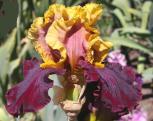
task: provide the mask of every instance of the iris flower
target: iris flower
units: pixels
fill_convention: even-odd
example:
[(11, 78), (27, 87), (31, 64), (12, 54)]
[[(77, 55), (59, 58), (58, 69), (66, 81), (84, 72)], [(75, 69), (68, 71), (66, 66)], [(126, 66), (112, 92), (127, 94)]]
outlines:
[(108, 55), (107, 61), (111, 63), (118, 63), (123, 66), (126, 66), (127, 65), (127, 61), (125, 55), (120, 52), (120, 50), (113, 50), (115, 51), (111, 51)]
[[(129, 67), (123, 67), (118, 64), (105, 64), (104, 61), (112, 45), (109, 41), (105, 41), (101, 39), (99, 30), (95, 27), (96, 23), (100, 18), (102, 14), (103, 9), (101, 4), (89, 3), (82, 7), (82, 6), (65, 7), (64, 5), (56, 4), (51, 5), (45, 13), (43, 17), (39, 17), (34, 20), (28, 32), (28, 37), (31, 41), (36, 50), (40, 55), (43, 61), (39, 61), (36, 59), (26, 60), (23, 65), (24, 80), (7, 91), (6, 96), (7, 101), (6, 108), (7, 111), (14, 116), (17, 116), (23, 113), (28, 112), (35, 112), (43, 107), (51, 101), (50, 97), (48, 95), (48, 89), (53, 87), (54, 80), (50, 80), (47, 76), (54, 74), (61, 75), (63, 78), (61, 82), (66, 92), (65, 100), (78, 100), (81, 91), (85, 84), (87, 86), (81, 95), (86, 97), (86, 102), (85, 104), (92, 113), (93, 109), (100, 110), (104, 107), (112, 112), (117, 113), (121, 115), (133, 109), (138, 103), (141, 98), (141, 87), (138, 82), (140, 81), (137, 77), (135, 72)], [(88, 88), (90, 84), (94, 84), (94, 88)]]

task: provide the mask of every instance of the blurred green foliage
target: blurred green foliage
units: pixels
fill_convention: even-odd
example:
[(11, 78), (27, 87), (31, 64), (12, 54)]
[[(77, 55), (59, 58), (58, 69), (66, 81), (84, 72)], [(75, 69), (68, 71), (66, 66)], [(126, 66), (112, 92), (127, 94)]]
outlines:
[[(152, 64), (153, 56), (153, 11), (153, 2), (148, 0), (147, 1), (143, 0), (17, 0), (16, 4), (18, 4), (18, 15), (17, 20), (16, 27), (10, 31), (5, 35), (0, 43), (0, 100), (1, 98), (0, 105), (0, 120), (5, 121), (12, 121), (16, 119), (14, 119), (6, 113), (3, 105), (5, 102), (5, 96), (6, 90), (15, 84), (22, 80), (22, 67), (20, 67), (22, 61), (26, 58), (39, 57), (35, 51), (32, 47), (30, 41), (26, 37), (27, 31), (31, 24), (34, 18), (38, 16), (42, 16), (44, 12), (48, 8), (50, 4), (58, 3), (63, 4), (67, 6), (78, 5), (83, 5), (90, 2), (102, 3), (104, 7), (104, 11), (103, 15), (101, 19), (97, 25), (101, 33), (102, 39), (111, 41), (114, 45), (114, 49), (121, 49), (126, 56), (128, 60), (128, 64), (129, 64), (137, 69), (139, 73), (141, 73), (145, 80), (153, 80), (153, 68)], [(58, 116), (64, 115), (61, 110), (52, 105), (48, 105), (48, 106), (38, 113), (36, 114), (29, 114), (27, 120), (25, 115), (21, 120), (26, 121), (26, 120), (31, 121), (35, 120), (38, 121), (44, 120), (45, 121), (63, 121), (67, 118), (56, 119), (60, 117)], [(139, 56), (134, 60), (130, 59), (130, 51), (135, 51)], [(55, 115), (51, 115), (47, 112), (51, 112)]]
[(0, 39), (1, 41), (5, 39), (2, 39), (6, 36), (9, 31), (16, 26), (16, 21), (18, 14), (18, 7), (17, 0), (0, 0)]

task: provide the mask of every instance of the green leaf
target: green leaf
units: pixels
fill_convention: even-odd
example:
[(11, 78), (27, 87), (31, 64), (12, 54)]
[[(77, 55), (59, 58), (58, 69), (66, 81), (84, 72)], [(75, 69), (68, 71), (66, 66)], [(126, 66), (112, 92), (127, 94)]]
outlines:
[(142, 19), (141, 28), (146, 29), (147, 27), (149, 14), (151, 9), (152, 2), (150, 1), (146, 1), (143, 6), (142, 9)]
[(114, 14), (119, 20), (123, 27), (127, 27), (128, 26), (125, 19), (123, 14), (122, 13), (119, 9), (115, 9), (113, 12)]
[(151, 32), (153, 36), (153, 4), (150, 11), (150, 15), (148, 24), (148, 28)]
[(112, 4), (120, 9), (124, 12), (125, 17), (129, 20), (131, 20), (131, 16), (129, 12), (130, 5), (129, 0), (113, 0)]
[(119, 46), (117, 45), (122, 46), (123, 46), (131, 48), (136, 49), (145, 53), (148, 54), (153, 57), (153, 52), (149, 49), (148, 48), (143, 46), (128, 38), (116, 36), (114, 37), (107, 37), (103, 39), (111, 41), (114, 45), (115, 46)]
[(3, 49), (0, 49), (0, 56), (1, 54), (0, 59), (0, 68), (1, 66), (0, 71), (0, 79), (2, 82), (1, 83), (5, 81), (6, 79), (7, 74), (9, 66), (9, 57), (8, 52)]
[(6, 43), (4, 43), (0, 46), (0, 50), (4, 50), (3, 49), (7, 50), (7, 51), (9, 54), (10, 56), (14, 48), (16, 41), (16, 37), (15, 39), (16, 35), (16, 28), (13, 30), (12, 31), (8, 36), (5, 42)]
[(130, 6), (129, 0), (123, 0), (125, 1), (121, 0), (113, 0), (112, 5), (113, 5), (119, 8), (124, 10), (125, 8), (129, 8)]
[(140, 18), (142, 17), (142, 12), (136, 9), (132, 8), (128, 8), (129, 13), (130, 13)]
[(14, 60), (12, 60), (9, 64), (9, 69), (8, 74), (11, 75), (15, 69), (19, 66), (21, 60), (22, 59), (18, 58)]
[(149, 68), (147, 68), (147, 69), (143, 71), (142, 76), (144, 80), (152, 80), (153, 78), (153, 67)]
[(128, 33), (134, 34), (135, 33), (136, 34), (147, 35), (151, 34), (149, 33), (151, 32), (145, 29), (140, 28), (131, 26), (132, 27), (126, 27), (119, 29), (121, 30), (123, 34)]
[(8, 37), (5, 43), (0, 46), (0, 56), (1, 54), (0, 59), (0, 68), (1, 66), (0, 71), (0, 79), (4, 82), (6, 78), (8, 71), (9, 67), (9, 63), (11, 55), (15, 45), (16, 41), (15, 36), (16, 38), (16, 29), (14, 29), (10, 35)]

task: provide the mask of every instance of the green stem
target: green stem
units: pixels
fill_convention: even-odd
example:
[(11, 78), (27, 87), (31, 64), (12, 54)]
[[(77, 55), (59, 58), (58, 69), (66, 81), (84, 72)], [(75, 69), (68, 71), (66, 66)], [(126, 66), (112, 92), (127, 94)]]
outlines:
[(20, 52), (21, 46), (20, 42), (21, 38), (20, 26), (21, 22), (21, 0), (18, 0), (18, 12), (17, 25), (17, 52)]

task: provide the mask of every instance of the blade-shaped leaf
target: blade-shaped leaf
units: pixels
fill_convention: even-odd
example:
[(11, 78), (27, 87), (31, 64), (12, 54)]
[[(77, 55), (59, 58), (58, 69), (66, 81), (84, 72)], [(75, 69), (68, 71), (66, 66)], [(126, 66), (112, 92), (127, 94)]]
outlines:
[(149, 35), (150, 33), (148, 30), (136, 27), (130, 26), (132, 27), (126, 27), (121, 29), (121, 31), (124, 33), (122, 34), (128, 33), (130, 33), (135, 34), (133, 33), (138, 34), (145, 35)]
[(11, 55), (16, 42), (16, 38), (15, 40), (16, 34), (16, 29), (14, 29), (10, 35), (8, 37), (5, 43), (0, 46), (0, 68), (1, 66), (0, 71), (0, 79), (3, 81), (5, 81), (6, 76), (8, 72), (9, 67), (9, 63), (10, 57)]
[(149, 20), (148, 26), (149, 30), (153, 33), (153, 7), (152, 5), (151, 10)]
[(141, 11), (138, 10), (134, 8), (129, 8), (128, 11), (132, 14), (140, 18), (142, 17), (142, 15)]
[(127, 24), (123, 14), (122, 13), (119, 9), (115, 9), (113, 12), (115, 15), (119, 20), (123, 27), (127, 27)]
[(148, 21), (149, 14), (151, 9), (152, 2), (150, 1), (146, 1), (143, 6), (142, 9), (142, 19), (141, 28), (146, 29)]
[(129, 12), (130, 5), (129, 0), (113, 0), (112, 4), (122, 10), (123, 10), (124, 13), (127, 18), (127, 19), (131, 19), (131, 16)]
[(149, 49), (148, 48), (143, 46), (128, 38), (122, 37), (108, 37), (104, 39), (111, 41), (114, 45), (118, 45), (127, 47), (135, 49), (139, 49), (138, 50), (148, 54), (151, 56), (153, 56), (153, 52)]
[(21, 60), (22, 59), (18, 58), (14, 60), (12, 60), (9, 64), (9, 70), (8, 74), (11, 75), (15, 69), (19, 66)]

